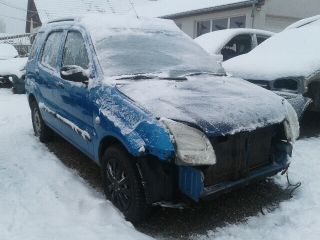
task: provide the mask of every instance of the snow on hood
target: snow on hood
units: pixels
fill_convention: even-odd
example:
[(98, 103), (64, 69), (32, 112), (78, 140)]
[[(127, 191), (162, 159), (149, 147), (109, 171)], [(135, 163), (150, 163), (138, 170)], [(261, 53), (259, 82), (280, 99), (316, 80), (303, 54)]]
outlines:
[(251, 131), (269, 125), (282, 122), (285, 118), (285, 111), (281, 98), (273, 93), (243, 80), (226, 77), (216, 77), (204, 76), (191, 77), (186, 81), (151, 80), (129, 81), (122, 82), (117, 85), (118, 89), (123, 93), (156, 116), (187, 122), (197, 125), (210, 136), (217, 136), (221, 135), (234, 134), (241, 131)]
[(0, 44), (0, 60), (10, 59), (18, 56), (18, 53), (16, 49), (10, 44)]
[(235, 36), (241, 34), (260, 34), (272, 36), (274, 33), (266, 31), (253, 29), (240, 28), (238, 29), (228, 29), (216, 31), (201, 35), (201, 36), (196, 38), (195, 41), (205, 50), (210, 54), (220, 54), (221, 49)]
[(22, 71), (26, 65), (28, 58), (11, 58), (13, 59), (4, 60), (0, 60), (0, 76), (12, 75), (16, 75), (19, 79), (23, 74), (23, 71)]
[(247, 54), (233, 58), (223, 63), (225, 70), (232, 75), (246, 79), (263, 80), (274, 80), (283, 77), (307, 77), (320, 70), (320, 24), (311, 24), (304, 27), (291, 29), (282, 32), (270, 38)]

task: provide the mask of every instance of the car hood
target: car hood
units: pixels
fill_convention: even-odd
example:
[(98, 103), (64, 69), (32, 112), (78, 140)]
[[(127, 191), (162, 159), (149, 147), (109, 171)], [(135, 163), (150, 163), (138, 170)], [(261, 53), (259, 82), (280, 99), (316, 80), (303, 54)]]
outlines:
[(0, 76), (5, 76), (14, 75), (18, 77), (20, 79), (23, 74), (23, 70), (25, 67), (28, 60), (28, 58), (11, 58), (13, 59), (1, 60), (0, 61)]
[(163, 117), (196, 125), (210, 136), (216, 136), (233, 134), (243, 131), (250, 131), (270, 125), (282, 122), (285, 118), (285, 112), (282, 98), (271, 92), (240, 79), (225, 77), (202, 76), (188, 77), (188, 81), (158, 80), (124, 81), (117, 84), (117, 89), (133, 100), (138, 104), (159, 118)]

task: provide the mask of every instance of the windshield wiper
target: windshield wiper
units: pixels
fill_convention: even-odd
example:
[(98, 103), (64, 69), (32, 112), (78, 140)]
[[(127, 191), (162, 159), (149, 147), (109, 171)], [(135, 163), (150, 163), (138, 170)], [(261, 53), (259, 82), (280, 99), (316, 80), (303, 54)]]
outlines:
[(220, 73), (206, 72), (192, 72), (194, 73), (190, 73), (185, 75), (186, 77), (191, 76), (205, 75), (220, 76), (225, 76), (225, 75), (224, 73)]
[(121, 77), (116, 79), (117, 80), (140, 80), (153, 79), (157, 77), (152, 75), (137, 74), (136, 75), (128, 76)]

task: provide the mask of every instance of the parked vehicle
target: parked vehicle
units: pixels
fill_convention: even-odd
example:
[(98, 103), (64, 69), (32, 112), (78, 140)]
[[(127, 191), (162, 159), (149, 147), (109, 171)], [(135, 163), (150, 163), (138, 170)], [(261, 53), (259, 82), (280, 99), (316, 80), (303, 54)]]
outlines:
[(312, 102), (309, 109), (315, 111), (320, 111), (320, 55), (317, 53), (320, 52), (320, 46), (319, 44), (320, 36), (319, 32), (320, 28), (320, 20), (314, 21), (302, 21), (283, 31), (269, 39), (249, 53), (229, 60), (223, 63), (223, 65), (227, 72), (234, 76), (243, 78), (251, 82), (273, 91), (286, 98), (291, 102), (300, 116), (307, 108), (311, 98)]
[(257, 46), (275, 34), (272, 32), (254, 29), (244, 28), (238, 28), (236, 29), (228, 29), (211, 32), (203, 35), (195, 39), (198, 44), (211, 55), (216, 56), (220, 60), (225, 61), (232, 58), (249, 52)]
[(24, 73), (25, 67), (27, 60), (27, 58), (19, 58), (17, 50), (11, 45), (9, 44), (0, 44), (0, 88), (13, 88), (13, 92), (16, 93), (25, 93), (24, 80)]
[(98, 14), (81, 18), (53, 21), (40, 29), (28, 61), (26, 77), (26, 87), (35, 135), (43, 142), (50, 140), (53, 131), (60, 134), (101, 166), (103, 184), (106, 195), (124, 214), (131, 221), (141, 220), (147, 215), (151, 206), (176, 201), (183, 195), (197, 202), (265, 178), (287, 170), (292, 149), (291, 143), (299, 134), (299, 126), (296, 114), (289, 103), (275, 94), (245, 81), (225, 76), (223, 70), (219, 64), (212, 61), (210, 56), (170, 20), (135, 18), (130, 17)]

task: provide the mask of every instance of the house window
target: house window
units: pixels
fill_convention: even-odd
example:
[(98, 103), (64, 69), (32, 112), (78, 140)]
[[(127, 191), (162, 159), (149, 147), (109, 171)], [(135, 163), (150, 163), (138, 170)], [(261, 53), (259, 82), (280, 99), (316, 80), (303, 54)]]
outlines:
[(205, 21), (201, 21), (197, 22), (197, 36), (199, 36), (206, 33), (210, 32), (211, 28), (210, 30), (211, 26), (211, 21), (209, 20)]
[(196, 27), (196, 32), (197, 37), (203, 34), (207, 33), (211, 31), (216, 31), (231, 28), (245, 28), (246, 26), (246, 16), (237, 16), (239, 17), (234, 17), (218, 19), (214, 19), (210, 20), (202, 21), (197, 22)]
[(228, 18), (224, 18), (226, 19), (214, 19), (213, 22), (212, 27), (212, 31), (214, 31), (226, 29), (228, 28)]
[(234, 17), (230, 18), (230, 28), (244, 28), (246, 25), (246, 17), (244, 16), (240, 16), (238, 17)]

